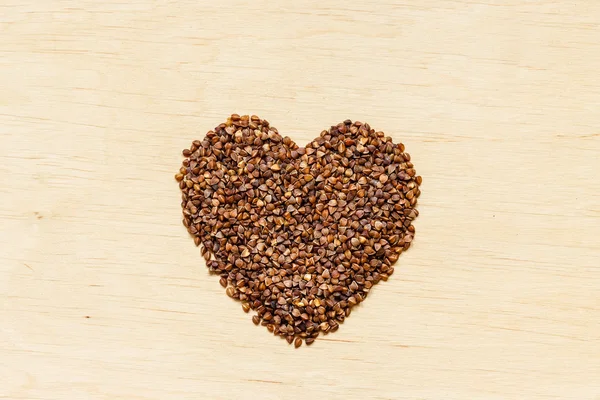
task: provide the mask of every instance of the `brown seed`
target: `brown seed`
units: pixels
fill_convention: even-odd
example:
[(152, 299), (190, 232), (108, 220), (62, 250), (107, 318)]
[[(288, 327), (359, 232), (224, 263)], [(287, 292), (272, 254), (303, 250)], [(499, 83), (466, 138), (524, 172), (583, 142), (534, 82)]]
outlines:
[(201, 252), (210, 271), (220, 276), (219, 281), (228, 295), (241, 301), (243, 311), (256, 310), (253, 322), (286, 339), (289, 343), (312, 344), (319, 333), (335, 332), (354, 306), (364, 301), (374, 284), (387, 279), (395, 272), (392, 265), (414, 240), (415, 228), (411, 223), (418, 215), (416, 208), (422, 178), (416, 174), (412, 160), (401, 144), (394, 145), (389, 137), (360, 122), (345, 121), (324, 131), (304, 148), (300, 148), (288, 137), (283, 137), (266, 121), (254, 116), (232, 114), (230, 118), (182, 153), (185, 158), (175, 177), (182, 194), (183, 223)]
[(298, 338), (295, 339), (294, 344), (295, 348), (299, 348), (302, 344), (302, 339), (298, 337)]

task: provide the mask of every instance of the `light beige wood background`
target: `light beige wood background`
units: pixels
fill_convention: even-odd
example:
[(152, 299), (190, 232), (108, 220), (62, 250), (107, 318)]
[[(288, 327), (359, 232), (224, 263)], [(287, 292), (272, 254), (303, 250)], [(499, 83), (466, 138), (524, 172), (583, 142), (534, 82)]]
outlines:
[[(428, 0), (416, 2), (310, 1), (2, 1), (0, 12), (0, 399), (505, 399), (600, 399), (600, 1), (490, 1)], [(302, 145), (330, 125), (347, 118), (365, 121), (405, 144), (424, 180), (414, 247), (400, 258), (393, 279), (379, 286), (338, 332), (298, 351), (254, 325), (209, 274), (180, 221), (180, 195), (173, 177), (181, 161), (180, 150), (233, 113), (257, 113)]]

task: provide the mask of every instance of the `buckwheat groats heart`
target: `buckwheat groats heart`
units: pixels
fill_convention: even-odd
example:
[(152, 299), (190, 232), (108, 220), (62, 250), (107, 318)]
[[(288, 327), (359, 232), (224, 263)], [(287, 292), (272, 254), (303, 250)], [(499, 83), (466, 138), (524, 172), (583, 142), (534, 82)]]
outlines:
[(183, 223), (199, 247), (210, 271), (220, 275), (220, 282), (230, 297), (241, 300), (244, 312), (254, 311), (253, 321), (298, 347), (305, 341), (310, 345), (320, 333), (334, 332), (350, 314), (352, 307), (365, 300), (371, 288), (381, 280), (386, 281), (394, 270), (393, 265), (401, 253), (409, 248), (415, 233), (412, 222), (419, 214), (415, 208), (422, 179), (417, 175), (403, 144), (394, 144), (390, 138), (363, 123), (347, 120), (324, 131), (304, 148), (299, 147), (288, 137), (281, 137), (276, 128), (256, 116), (234, 115), (183, 152), (185, 159), (176, 178), (182, 191)]

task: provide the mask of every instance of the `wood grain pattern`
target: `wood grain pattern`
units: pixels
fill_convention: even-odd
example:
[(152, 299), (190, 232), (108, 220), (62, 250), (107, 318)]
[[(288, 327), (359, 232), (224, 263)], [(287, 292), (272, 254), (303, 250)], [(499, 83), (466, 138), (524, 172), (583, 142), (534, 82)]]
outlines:
[[(295, 1), (28, 1), (2, 0), (0, 10), (0, 399), (400, 399), (600, 399), (600, 78), (600, 1), (423, 0), (419, 2)], [(234, 112), (259, 114), (302, 146), (330, 125), (347, 118), (365, 121), (405, 144), (423, 180), (415, 245), (399, 259), (393, 279), (379, 286), (338, 332), (298, 351), (254, 325), (209, 274), (180, 221), (180, 195), (173, 177), (181, 161), (180, 150)]]

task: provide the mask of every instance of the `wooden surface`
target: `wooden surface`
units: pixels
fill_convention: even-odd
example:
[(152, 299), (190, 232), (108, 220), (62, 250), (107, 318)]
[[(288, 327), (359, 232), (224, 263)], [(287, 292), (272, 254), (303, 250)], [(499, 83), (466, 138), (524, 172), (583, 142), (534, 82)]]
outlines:
[[(308, 1), (2, 1), (0, 12), (0, 399), (458, 399), (600, 399), (600, 1), (493, 1), (426, 0), (418, 2)], [(259, 114), (302, 146), (330, 125), (349, 118), (365, 121), (405, 144), (423, 181), (414, 246), (399, 259), (394, 277), (380, 286), (337, 332), (297, 351), (253, 324), (210, 275), (181, 223), (180, 194), (173, 177), (181, 162), (180, 151), (234, 112)]]

